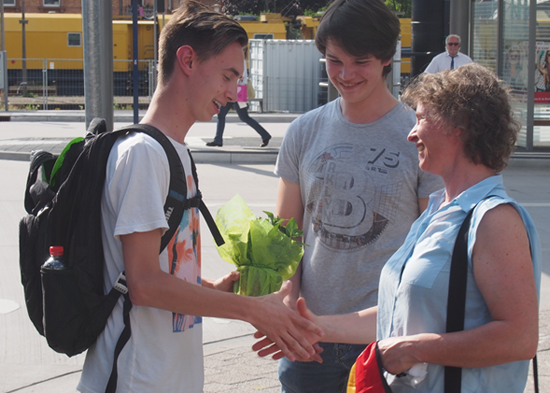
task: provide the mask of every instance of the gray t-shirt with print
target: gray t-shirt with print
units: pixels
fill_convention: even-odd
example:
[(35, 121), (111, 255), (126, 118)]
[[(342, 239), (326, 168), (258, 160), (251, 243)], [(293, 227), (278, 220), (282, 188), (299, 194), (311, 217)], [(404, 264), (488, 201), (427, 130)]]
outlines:
[(310, 309), (319, 316), (354, 312), (377, 304), (379, 275), (384, 264), (403, 242), (410, 227), (419, 214), (418, 198), (425, 198), (444, 186), (440, 177), (424, 172), (419, 168), (418, 153), (414, 144), (407, 141), (407, 135), (415, 124), (414, 110), (400, 103), (381, 119), (367, 124), (354, 124), (344, 119), (338, 98), (321, 107), (304, 114), (291, 123), (282, 144), (275, 169), (277, 175), (300, 186), (304, 212), (304, 241), (307, 245), (302, 262), (301, 296), (305, 298)]

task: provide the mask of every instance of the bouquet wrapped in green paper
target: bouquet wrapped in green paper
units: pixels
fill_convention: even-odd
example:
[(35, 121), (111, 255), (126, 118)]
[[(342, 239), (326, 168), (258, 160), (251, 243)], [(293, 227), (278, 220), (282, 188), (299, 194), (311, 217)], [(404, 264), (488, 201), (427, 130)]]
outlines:
[(215, 221), (226, 243), (218, 248), (218, 252), (223, 259), (236, 265), (241, 277), (235, 284), (234, 293), (251, 296), (261, 296), (280, 290), (283, 281), (293, 276), (303, 255), (303, 243), (292, 239), (301, 235), (294, 218), (288, 220), (286, 227), (282, 225), (283, 220), (268, 212), (264, 212), (269, 218), (257, 218), (240, 196), (236, 196), (218, 210)]

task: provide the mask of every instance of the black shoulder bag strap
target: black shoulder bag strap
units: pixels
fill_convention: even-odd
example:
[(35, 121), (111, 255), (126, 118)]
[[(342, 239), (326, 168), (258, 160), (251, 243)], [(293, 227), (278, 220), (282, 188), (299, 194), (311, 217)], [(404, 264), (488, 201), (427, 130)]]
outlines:
[[(454, 246), (451, 263), (449, 282), (447, 310), (446, 333), (455, 332), (464, 330), (465, 307), (466, 297), (468, 262), (467, 248), (469, 231), (471, 219), (475, 206), (468, 213), (461, 226)], [(461, 368), (455, 367), (445, 366), (444, 377), (444, 393), (461, 393)], [(533, 358), (533, 369), (535, 392), (539, 393), (538, 384), (538, 376), (537, 357)]]
[(176, 231), (185, 211), (192, 207), (198, 207), (203, 215), (214, 238), (218, 246), (224, 245), (224, 241), (211, 215), (202, 198), (202, 194), (199, 189), (196, 167), (190, 151), (188, 151), (191, 162), (192, 172), (197, 188), (197, 194), (191, 198), (187, 198), (187, 188), (184, 169), (176, 149), (166, 136), (166, 135), (154, 127), (146, 124), (137, 124), (126, 127), (127, 131), (138, 131), (143, 132), (154, 138), (164, 149), (168, 159), (170, 170), (170, 181), (168, 197), (165, 203), (164, 208), (169, 226), (169, 230), (164, 234), (161, 240), (161, 251), (166, 247)]
[[(453, 332), (462, 331), (464, 326), (466, 291), (468, 263), (467, 262), (467, 240), (471, 218), (474, 209), (471, 209), (465, 219), (461, 226), (454, 246), (451, 263), (449, 283), (447, 309), (446, 332)], [(444, 377), (444, 393), (461, 393), (461, 368), (445, 366)]]
[[(202, 198), (202, 194), (199, 189), (199, 182), (195, 163), (192, 156), (190, 151), (188, 150), (189, 155), (191, 163), (192, 171), (195, 183), (197, 187), (197, 195), (194, 197), (188, 200), (190, 203), (190, 207), (198, 207), (206, 222), (213, 236), (215, 241), (218, 246), (222, 246), (225, 242), (213, 218), (204, 202)], [(197, 203), (197, 199), (198, 201), (198, 206)]]
[[(188, 200), (187, 195), (187, 187), (184, 169), (178, 154), (174, 146), (164, 134), (155, 127), (145, 124), (134, 124), (117, 131), (126, 130), (127, 132), (134, 131), (143, 132), (155, 139), (164, 149), (168, 160), (170, 171), (170, 175), (169, 192), (164, 207), (164, 211), (166, 215), (169, 228), (161, 238), (161, 242), (160, 253), (164, 250), (177, 230), (183, 216), (184, 211), (192, 207), (198, 207), (203, 215), (216, 242), (220, 246), (224, 244), (223, 238), (202, 198), (202, 195), (198, 187), (198, 177), (195, 164), (189, 150), (193, 175), (197, 188), (197, 194)], [(115, 393), (118, 380), (117, 361), (121, 351), (131, 336), (131, 328), (129, 315), (132, 305), (128, 294), (124, 293), (123, 318), (125, 326), (116, 344), (113, 364), (110, 377), (106, 389), (106, 393)]]

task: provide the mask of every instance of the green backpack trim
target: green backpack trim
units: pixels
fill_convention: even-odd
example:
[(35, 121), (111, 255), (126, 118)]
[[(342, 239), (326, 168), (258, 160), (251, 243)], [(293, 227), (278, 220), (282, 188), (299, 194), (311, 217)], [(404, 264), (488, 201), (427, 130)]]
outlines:
[(78, 143), (84, 141), (84, 137), (77, 137), (68, 143), (63, 150), (60, 155), (57, 159), (52, 169), (50, 177), (49, 182), (48, 182), (51, 188), (56, 189), (56, 176), (58, 171), (62, 166), (65, 159), (66, 154), (70, 149), (73, 144)]

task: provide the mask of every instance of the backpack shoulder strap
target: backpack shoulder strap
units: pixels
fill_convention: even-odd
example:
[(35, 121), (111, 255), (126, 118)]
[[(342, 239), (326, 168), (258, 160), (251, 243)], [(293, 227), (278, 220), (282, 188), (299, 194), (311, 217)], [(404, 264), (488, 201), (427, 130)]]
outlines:
[(187, 188), (183, 166), (176, 150), (165, 134), (154, 127), (146, 124), (136, 124), (124, 128), (125, 130), (143, 132), (155, 139), (165, 150), (168, 160), (170, 171), (169, 193), (165, 202), (164, 209), (168, 223), (169, 228), (162, 237), (160, 251), (164, 250), (175, 233), (182, 218), (185, 208), (183, 204), (187, 199)]
[[(211, 232), (218, 247), (222, 246), (225, 242), (212, 216), (202, 198), (202, 194), (199, 190), (196, 195), (200, 198), (198, 206)], [(188, 151), (191, 163), (192, 171), (193, 176), (198, 189), (198, 177), (196, 169), (196, 166), (191, 153), (189, 149)]]
[(129, 131), (137, 131), (144, 132), (152, 137), (159, 142), (164, 149), (168, 159), (170, 170), (170, 180), (169, 193), (164, 208), (169, 226), (169, 230), (164, 234), (161, 240), (161, 251), (165, 248), (176, 231), (185, 211), (192, 207), (198, 207), (206, 221), (209, 228), (214, 238), (219, 247), (224, 244), (223, 238), (202, 198), (202, 194), (199, 189), (199, 182), (195, 164), (190, 151), (188, 150), (190, 159), (193, 177), (197, 188), (197, 192), (195, 196), (191, 198), (187, 198), (187, 188), (184, 169), (176, 149), (166, 136), (166, 135), (154, 127), (146, 124), (137, 124), (123, 128)]
[[(31, 161), (29, 172), (27, 178), (25, 190), (24, 203), (25, 209), (27, 213), (36, 215), (51, 199), (54, 195), (53, 191), (33, 192), (33, 186), (36, 187), (37, 181), (39, 178), (40, 171), (42, 166), (48, 165), (50, 172), (56, 157), (51, 153), (46, 151), (37, 151)], [(46, 173), (46, 177), (49, 177), (49, 173)], [(46, 189), (47, 183), (43, 185)]]

